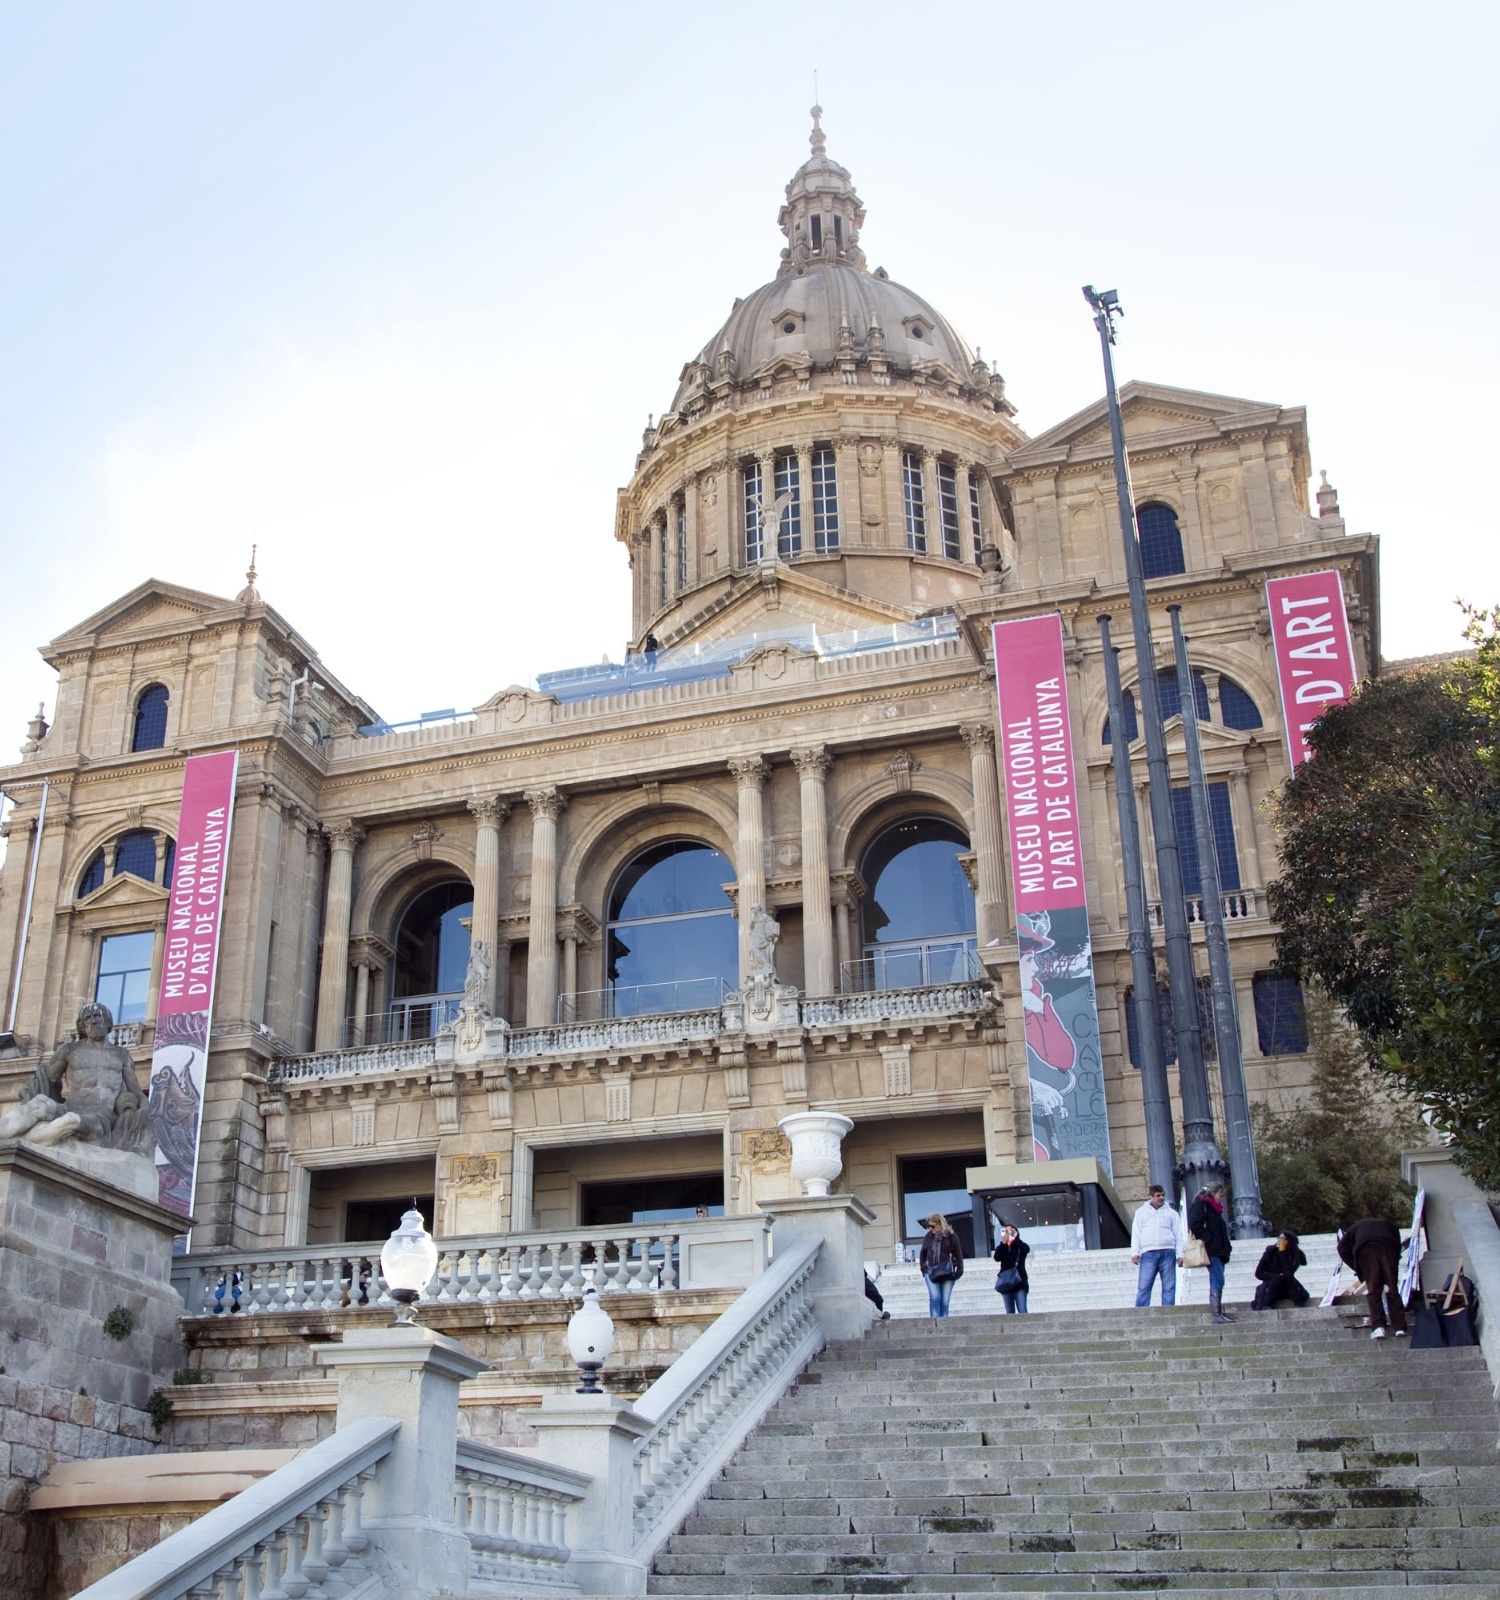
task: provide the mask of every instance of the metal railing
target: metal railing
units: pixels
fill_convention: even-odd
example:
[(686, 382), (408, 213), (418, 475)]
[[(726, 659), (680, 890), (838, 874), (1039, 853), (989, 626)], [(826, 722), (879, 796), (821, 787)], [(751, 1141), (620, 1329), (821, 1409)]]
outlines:
[(346, 1018), (344, 1030), (345, 1046), (349, 1048), (420, 1041), (436, 1037), (442, 1026), (456, 1017), (463, 998), (461, 992), (396, 998), (388, 1011)]
[(558, 997), (556, 1021), (563, 1024), (585, 1021), (597, 1021), (651, 1015), (696, 1012), (719, 1007), (733, 987), (721, 977), (714, 976), (649, 984), (630, 985), (616, 984), (604, 989), (565, 994)]
[(950, 939), (870, 947), (862, 958), (840, 964), (840, 990), (844, 994), (903, 989), (917, 989), (972, 980), (981, 976), (976, 938), (970, 936)]

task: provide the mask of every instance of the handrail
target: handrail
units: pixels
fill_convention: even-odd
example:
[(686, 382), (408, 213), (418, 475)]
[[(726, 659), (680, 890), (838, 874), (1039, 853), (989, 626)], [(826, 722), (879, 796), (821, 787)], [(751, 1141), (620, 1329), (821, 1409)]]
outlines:
[(808, 1290), (822, 1242), (813, 1238), (778, 1255), (770, 1267), (636, 1402), (635, 1411), (653, 1426), (637, 1445), (634, 1457), (636, 1558), (646, 1562), (713, 1476), (824, 1342)]
[[(360, 1518), (363, 1484), (392, 1449), (401, 1425), (398, 1419), (374, 1417), (347, 1425), (256, 1483), (81, 1592), (74, 1600), (180, 1600), (220, 1580), (218, 1593), (300, 1593), (314, 1600), (355, 1587), (347, 1579), (367, 1572), (362, 1556), (371, 1542)], [(331, 1571), (339, 1573), (335, 1590), (323, 1585)]]
[(568, 1508), (584, 1498), (592, 1482), (592, 1476), (467, 1439), (458, 1440), (455, 1464), (455, 1521), (470, 1543), (470, 1581), (502, 1584), (547, 1585), (574, 1590), (564, 1569), (571, 1556), (566, 1525)]

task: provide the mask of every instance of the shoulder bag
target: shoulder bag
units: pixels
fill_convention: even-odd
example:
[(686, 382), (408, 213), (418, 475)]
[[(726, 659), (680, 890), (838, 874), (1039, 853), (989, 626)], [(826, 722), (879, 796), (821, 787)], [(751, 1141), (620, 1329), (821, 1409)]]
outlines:
[(1209, 1256), (1205, 1242), (1195, 1236), (1190, 1236), (1183, 1254), (1183, 1263), (1185, 1268), (1206, 1268), (1209, 1263)]
[(996, 1292), (1003, 1294), (1019, 1292), (1022, 1288), (1021, 1275), (1015, 1267), (1002, 1269), (997, 1275), (994, 1286)]

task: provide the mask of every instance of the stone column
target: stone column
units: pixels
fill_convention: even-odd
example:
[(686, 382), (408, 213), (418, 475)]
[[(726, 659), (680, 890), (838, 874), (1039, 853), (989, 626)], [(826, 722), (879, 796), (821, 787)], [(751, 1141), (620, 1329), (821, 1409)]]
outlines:
[(555, 1021), (557, 986), (556, 915), (557, 839), (557, 820), (566, 805), (566, 798), (554, 787), (527, 790), (523, 796), (533, 812), (530, 917), (528, 946), (527, 1021), (531, 1027), (548, 1026)]
[[(761, 505), (757, 520), (773, 506), (776, 498), (775, 481), (775, 451), (764, 451), (758, 457), (761, 488)], [(779, 556), (779, 522), (763, 536), (761, 556), (762, 561), (773, 561)]]
[(473, 912), (471, 922), (471, 939), (485, 941), (489, 951), (491, 966), (485, 1002), (493, 1014), (496, 1004), (496, 983), (499, 964), (498, 933), (500, 890), (499, 828), (511, 810), (508, 804), (492, 796), (472, 798), (467, 805), (475, 820), (475, 864), (473, 884)]
[(740, 981), (742, 988), (749, 978), (750, 931), (754, 909), (765, 902), (763, 790), (770, 769), (763, 757), (757, 755), (729, 761), (729, 769), (736, 779), (738, 792), (738, 828), (736, 862), (740, 960)]
[(355, 1000), (348, 1044), (357, 1046), (366, 1043), (366, 1020), (368, 1016), (370, 980), (374, 960), (366, 953), (362, 953), (354, 962), (356, 979)]
[(904, 478), (903, 462), (904, 450), (900, 438), (886, 437), (881, 440), (881, 473), (885, 492), (886, 526), (884, 543), (887, 548), (904, 549), (909, 548), (905, 516)]
[(938, 456), (930, 449), (923, 449), (922, 454), (922, 492), (926, 533), (926, 549), (929, 554), (944, 555), (941, 498), (938, 469)]
[[(973, 516), (973, 488), (976, 470), (970, 463), (962, 462), (957, 469), (958, 491), (960, 500), (959, 513), (960, 529), (968, 528), (972, 547), (972, 559), (977, 563), (983, 542), (982, 511), (980, 524), (975, 524)], [(960, 549), (962, 553), (963, 541), (961, 536)]]
[(976, 923), (980, 945), (984, 946), (1004, 936), (1004, 878), (1000, 791), (995, 756), (995, 729), (989, 723), (963, 725), (961, 733), (970, 755), (974, 806), (974, 836), (972, 842), (976, 854), (978, 910)]
[(827, 849), (826, 797), (825, 788), (831, 757), (822, 746), (792, 751), (791, 759), (799, 774), (802, 860), (805, 993), (816, 997), (836, 993), (831, 897)]
[(680, 490), (682, 509), (686, 532), (687, 568), (684, 586), (690, 586), (697, 581), (701, 571), (702, 560), (701, 511), (699, 477), (695, 475), (684, 480)]
[(812, 483), (812, 456), (810, 447), (805, 446), (797, 451), (798, 475), (798, 504), (801, 532), (801, 548), (804, 553), (816, 550), (814, 522)]
[(322, 966), (318, 994), (317, 1021), (314, 1049), (320, 1051), (342, 1048), (349, 958), (349, 943), (354, 851), (365, 835), (364, 829), (350, 818), (326, 825), (324, 831), (331, 848), (326, 887)]
[(1247, 887), (1259, 891), (1263, 886), (1263, 880), (1255, 811), (1251, 796), (1249, 773), (1245, 768), (1236, 768), (1229, 775), (1232, 817), (1244, 871), (1243, 881)]

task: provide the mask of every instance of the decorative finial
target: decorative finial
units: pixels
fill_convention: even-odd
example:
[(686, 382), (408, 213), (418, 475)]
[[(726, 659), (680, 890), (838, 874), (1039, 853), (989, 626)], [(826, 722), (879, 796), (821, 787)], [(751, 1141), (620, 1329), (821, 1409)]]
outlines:
[(811, 109), (811, 114), (813, 121), (813, 127), (810, 137), (810, 144), (814, 156), (821, 158), (826, 155), (826, 138), (820, 126), (820, 120), (822, 113), (822, 107), (815, 103)]
[(258, 548), (258, 544), (252, 544), (252, 552), (249, 566), (246, 573), (247, 582), (253, 586), (257, 577), (256, 560)]
[(249, 567), (246, 572), (247, 585), (236, 597), (236, 603), (247, 605), (259, 603), (262, 598), (255, 586), (257, 575), (256, 560), (258, 545), (253, 544)]

